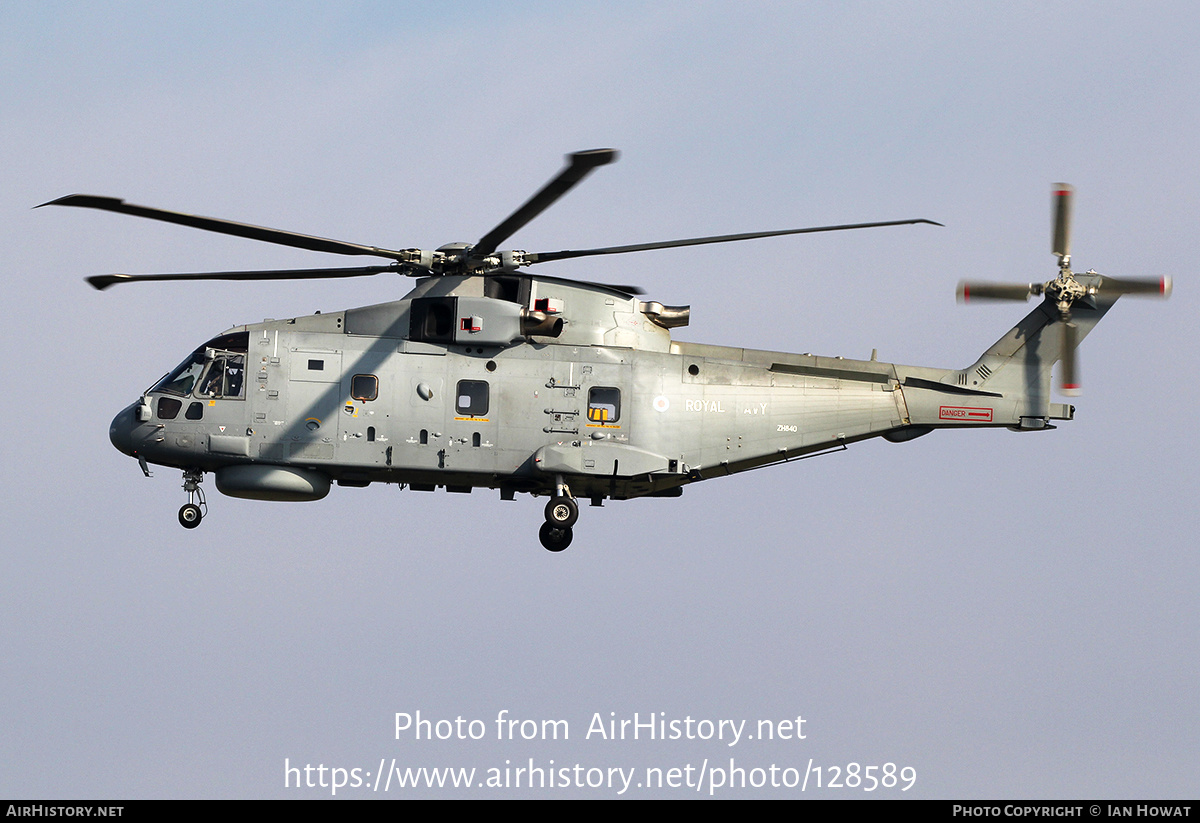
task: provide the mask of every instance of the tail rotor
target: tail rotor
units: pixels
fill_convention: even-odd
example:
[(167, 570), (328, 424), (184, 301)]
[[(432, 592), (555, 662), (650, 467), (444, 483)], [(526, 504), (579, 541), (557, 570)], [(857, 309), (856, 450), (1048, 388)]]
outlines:
[(1072, 312), (1077, 303), (1090, 301), (1093, 308), (1095, 299), (1100, 296), (1113, 300), (1122, 295), (1134, 295), (1168, 297), (1171, 291), (1170, 277), (1125, 279), (1105, 277), (1091, 270), (1080, 274), (1078, 279), (1070, 267), (1071, 235), (1074, 189), (1070, 184), (1058, 183), (1052, 188), (1052, 253), (1059, 258), (1057, 277), (1044, 283), (1010, 284), (973, 281), (960, 281), (957, 292), (958, 301), (964, 303), (975, 300), (990, 301), (1026, 301), (1032, 296), (1042, 296), (1054, 307), (1062, 332), (1060, 390), (1064, 395), (1075, 396), (1081, 393), (1076, 351), (1080, 339), (1078, 327), (1072, 320)]

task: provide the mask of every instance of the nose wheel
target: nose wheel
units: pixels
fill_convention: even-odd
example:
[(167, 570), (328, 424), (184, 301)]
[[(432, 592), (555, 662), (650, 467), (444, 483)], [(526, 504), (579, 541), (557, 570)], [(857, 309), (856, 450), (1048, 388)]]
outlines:
[(190, 502), (181, 507), (178, 514), (178, 518), (181, 525), (185, 528), (192, 529), (197, 527), (201, 522), (203, 515), (199, 506)]
[(178, 519), (183, 528), (192, 529), (198, 527), (207, 511), (207, 507), (203, 492), (199, 485), (203, 479), (203, 471), (195, 469), (183, 471), (183, 488), (188, 494), (189, 502), (181, 507), (178, 513)]

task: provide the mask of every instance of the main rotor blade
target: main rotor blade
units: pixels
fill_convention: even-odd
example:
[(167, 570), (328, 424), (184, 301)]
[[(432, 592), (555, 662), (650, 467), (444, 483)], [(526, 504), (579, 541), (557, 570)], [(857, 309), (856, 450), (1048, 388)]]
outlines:
[(957, 300), (961, 303), (977, 300), (1027, 301), (1032, 295), (1041, 293), (1041, 286), (1037, 284), (1011, 284), (974, 281), (961, 281), (957, 288)]
[(1170, 296), (1172, 289), (1172, 279), (1168, 276), (1157, 278), (1137, 278), (1127, 279), (1102, 276), (1101, 291), (1118, 292), (1124, 294), (1142, 294), (1166, 298)]
[(595, 149), (567, 155), (568, 164), (561, 172), (504, 221), (482, 237), (472, 250), (472, 257), (484, 257), (494, 252), (501, 243), (555, 202), (581, 181), (595, 168), (615, 161), (619, 155), (615, 149)]
[(1061, 258), (1070, 256), (1071, 227), (1072, 209), (1074, 189), (1071, 185), (1064, 183), (1058, 183), (1053, 186), (1052, 195), (1053, 221), (1052, 252)]
[(788, 235), (925, 223), (937, 226), (944, 225), (924, 218), (907, 220), (830, 226), (693, 238), (677, 240), (580, 250), (567, 250), (527, 254), (526, 258), (530, 264), (558, 260), (590, 256), (614, 254), (699, 245), (721, 243)]
[(349, 255), (366, 255), (400, 260), (404, 259), (404, 252), (384, 249), (235, 222), (223, 219), (192, 215), (131, 204), (117, 198), (76, 194), (42, 204), (34, 208), (51, 205), (100, 209), (167, 222), (213, 232), (315, 251)]
[(335, 268), (213, 272), (153, 274), (133, 275), (120, 273), (88, 277), (87, 281), (100, 291), (118, 283), (145, 281), (214, 280), (227, 280), (238, 281), (306, 279), (352, 277), (372, 275), (384, 272), (401, 272), (398, 267), (381, 265), (352, 268)]

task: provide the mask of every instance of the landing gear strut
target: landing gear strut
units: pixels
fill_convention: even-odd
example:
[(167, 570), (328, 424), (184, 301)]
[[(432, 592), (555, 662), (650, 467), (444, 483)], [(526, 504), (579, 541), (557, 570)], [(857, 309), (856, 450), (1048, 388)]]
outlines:
[(556, 485), (554, 495), (547, 504), (545, 510), (545, 522), (540, 529), (539, 538), (544, 548), (552, 552), (561, 552), (569, 546), (573, 537), (572, 526), (577, 522), (579, 514), (578, 505), (561, 475), (556, 477)]
[(188, 503), (181, 507), (178, 514), (179, 523), (185, 528), (194, 530), (200, 523), (207, 511), (207, 507), (203, 492), (199, 485), (203, 479), (203, 471), (196, 469), (188, 469), (183, 471), (183, 489), (188, 492)]

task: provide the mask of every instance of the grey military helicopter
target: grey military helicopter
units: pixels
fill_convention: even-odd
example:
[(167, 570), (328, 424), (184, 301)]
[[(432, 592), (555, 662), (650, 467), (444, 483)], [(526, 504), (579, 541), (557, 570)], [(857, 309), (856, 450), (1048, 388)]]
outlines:
[(1059, 259), (1058, 276), (1042, 284), (961, 283), (959, 299), (1043, 300), (967, 369), (942, 369), (673, 341), (672, 330), (688, 325), (690, 309), (641, 299), (641, 289), (523, 273), (527, 266), (566, 259), (809, 233), (928, 223), (922, 219), (791, 229), (555, 252), (506, 251), (498, 246), (600, 166), (617, 159), (611, 148), (569, 154), (563, 170), (510, 216), (476, 242), (425, 249), (392, 250), (134, 205), (113, 198), (74, 194), (45, 204), (100, 209), (309, 250), (384, 258), (389, 264), (341, 268), (94, 276), (87, 280), (99, 290), (118, 283), (172, 280), (276, 280), (400, 274), (419, 278), (411, 292), (400, 301), (234, 327), (206, 341), (112, 420), (109, 439), (150, 477), (149, 464), (181, 469), (188, 500), (177, 516), (183, 527), (196, 528), (208, 511), (200, 484), (208, 471), (226, 496), (303, 502), (325, 498), (333, 483), (356, 488), (383, 481), (416, 491), (494, 489), (507, 501), (520, 492), (549, 498), (539, 536), (544, 548), (559, 552), (571, 544), (580, 501), (680, 496), (687, 484), (826, 453), (877, 435), (897, 444), (942, 429), (1005, 427), (1018, 432), (1046, 430), (1074, 415), (1074, 406), (1051, 401), (1051, 368), (1060, 360), (1064, 393), (1077, 392), (1075, 348), (1122, 294), (1169, 294), (1170, 280), (1121, 279), (1070, 270), (1071, 187), (1056, 186), (1052, 251)]

